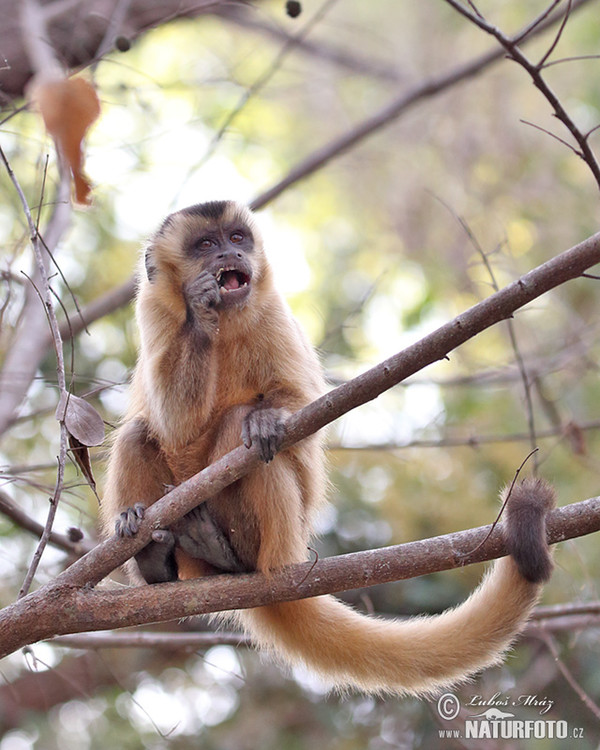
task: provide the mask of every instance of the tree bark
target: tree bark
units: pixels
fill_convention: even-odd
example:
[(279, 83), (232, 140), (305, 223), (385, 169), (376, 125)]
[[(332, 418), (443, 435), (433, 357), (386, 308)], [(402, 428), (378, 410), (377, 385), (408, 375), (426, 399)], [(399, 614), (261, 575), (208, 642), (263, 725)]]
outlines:
[[(50, 43), (67, 69), (85, 66), (111, 49), (117, 36), (123, 37), (131, 41), (149, 29), (177, 18), (191, 18), (214, 12), (220, 6), (226, 6), (237, 0), (109, 0), (39, 0), (46, 12)], [(25, 53), (20, 26), (19, 0), (0, 0), (0, 102), (7, 104), (12, 100), (22, 98), (27, 84), (33, 74), (29, 56)], [(120, 19), (115, 25), (114, 19)]]

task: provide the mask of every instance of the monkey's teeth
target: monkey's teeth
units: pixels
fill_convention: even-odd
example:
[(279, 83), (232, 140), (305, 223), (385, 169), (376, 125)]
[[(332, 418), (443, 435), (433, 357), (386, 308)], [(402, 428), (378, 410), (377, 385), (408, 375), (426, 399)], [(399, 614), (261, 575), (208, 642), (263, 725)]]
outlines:
[(247, 286), (248, 282), (247, 276), (242, 272), (235, 269), (223, 269), (217, 276), (217, 281), (220, 287), (220, 292), (225, 293), (235, 291)]

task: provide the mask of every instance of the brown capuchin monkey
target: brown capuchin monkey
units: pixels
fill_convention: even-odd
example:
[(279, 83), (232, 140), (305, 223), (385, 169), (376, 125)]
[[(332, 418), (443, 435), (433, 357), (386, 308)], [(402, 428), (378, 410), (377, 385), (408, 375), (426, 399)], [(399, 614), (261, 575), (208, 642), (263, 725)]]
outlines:
[[(127, 537), (136, 534), (145, 509), (168, 491), (242, 443), (258, 445), (263, 464), (185, 516), (136, 555), (137, 576), (150, 583), (198, 577), (219, 572), (268, 571), (306, 560), (315, 514), (325, 499), (325, 477), (321, 439), (314, 435), (279, 453), (286, 417), (324, 393), (324, 383), (319, 361), (279, 295), (252, 212), (235, 202), (221, 201), (194, 205), (169, 216), (148, 243), (137, 299), (137, 319), (141, 336), (140, 355), (133, 379), (131, 405), (112, 448), (102, 512), (105, 531)], [(495, 562), (479, 587), (462, 605), (436, 616), (389, 622), (360, 614), (329, 595), (237, 612), (237, 620), (260, 646), (270, 649), (291, 664), (302, 663), (337, 688), (400, 694), (431, 694), (499, 661), (526, 620), (553, 568), (545, 537), (545, 516), (554, 503), (554, 491), (545, 482), (532, 479), (515, 485), (508, 503), (504, 532), (510, 555)]]

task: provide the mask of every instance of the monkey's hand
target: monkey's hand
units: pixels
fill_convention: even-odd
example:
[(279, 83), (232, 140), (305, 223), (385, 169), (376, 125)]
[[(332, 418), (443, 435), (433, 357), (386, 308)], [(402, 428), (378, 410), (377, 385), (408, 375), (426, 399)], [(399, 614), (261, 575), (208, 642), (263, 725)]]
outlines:
[(218, 313), (217, 308), (221, 300), (219, 289), (215, 276), (208, 271), (204, 271), (191, 281), (183, 285), (183, 295), (185, 300), (187, 312), (186, 324), (191, 325), (191, 330), (202, 335), (210, 335), (216, 331), (218, 324)]
[(188, 513), (171, 528), (177, 543), (187, 554), (196, 559), (204, 560), (219, 570), (227, 572), (242, 572), (246, 569), (239, 560), (229, 541), (221, 529), (214, 521), (207, 506), (203, 503)]
[(242, 425), (242, 439), (245, 446), (249, 448), (254, 444), (258, 445), (260, 457), (266, 463), (271, 461), (279, 449), (283, 440), (285, 432), (284, 425), (288, 414), (287, 410), (278, 408), (259, 408), (247, 413)]
[(202, 271), (195, 279), (183, 285), (183, 290), (186, 301), (195, 311), (199, 311), (214, 310), (221, 301), (221, 297), (218, 284), (214, 275), (208, 271)]

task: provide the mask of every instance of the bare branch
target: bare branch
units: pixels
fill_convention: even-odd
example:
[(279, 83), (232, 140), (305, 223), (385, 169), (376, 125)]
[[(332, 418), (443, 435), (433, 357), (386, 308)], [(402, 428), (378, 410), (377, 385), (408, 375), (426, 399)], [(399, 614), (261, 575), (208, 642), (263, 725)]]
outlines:
[(571, 150), (578, 157), (582, 158), (582, 153), (575, 148), (574, 146), (564, 139), (560, 137), (551, 131), (527, 120), (521, 118), (520, 122), (528, 126), (538, 130), (543, 133), (550, 136), (557, 141)]
[[(519, 308), (548, 291), (579, 275), (600, 261), (600, 232), (545, 263), (473, 307), (403, 351), (318, 399), (291, 416), (286, 423), (286, 437), (282, 445), (283, 449), (317, 431), (348, 411), (373, 399), (396, 384), (430, 364), (445, 358), (453, 349), (496, 323), (508, 318)], [(61, 576), (63, 583), (76, 586), (97, 582), (148, 543), (154, 529), (167, 527), (198, 505), (247, 473), (261, 462), (256, 449), (240, 446), (210, 466), (181, 484), (148, 508), (140, 530), (134, 539), (112, 538), (75, 563)]]
[[(0, 612), (0, 658), (28, 644), (56, 635), (164, 621), (210, 612), (262, 606), (279, 601), (288, 601), (410, 578), (492, 559), (507, 554), (499, 528), (489, 538), (490, 525), (420, 541), (293, 565), (273, 572), (268, 578), (260, 573), (225, 575), (150, 586), (126, 587), (110, 590), (75, 586), (68, 582), (68, 572)], [(600, 530), (600, 498), (596, 497), (553, 510), (547, 520), (547, 539), (551, 544)]]
[(105, 632), (58, 636), (47, 642), (53, 645), (77, 649), (128, 648), (149, 648), (170, 651), (182, 650), (187, 651), (194, 651), (207, 649), (217, 645), (247, 646), (251, 644), (249, 639), (244, 633), (223, 631), (213, 632), (196, 632), (190, 633), (172, 632), (137, 631), (135, 632)]
[[(37, 225), (34, 221), (25, 195), (2, 149), (0, 149), (0, 158), (4, 163), (10, 178), (21, 201), (30, 231), (30, 237), (36, 264), (36, 277), (42, 288), (38, 293), (36, 284), (32, 280), (32, 285), (41, 298), (40, 306), (49, 323), (56, 356), (58, 385), (61, 393), (66, 393), (66, 383), (61, 336), (52, 300), (52, 294), (47, 273), (47, 258), (44, 252), (44, 243), (39, 233)], [(64, 471), (67, 454), (67, 431), (62, 419), (60, 425), (60, 442), (57, 477), (53, 494), (50, 500), (50, 505), (45, 526), (19, 594), (20, 598), (28, 592), (43, 552), (49, 540), (63, 486)], [(69, 175), (65, 171), (61, 177), (58, 193), (60, 198), (66, 200), (63, 195), (68, 194), (70, 183)], [(24, 8), (36, 8), (37, 4), (29, 0)], [(46, 53), (40, 56), (40, 60), (45, 59)]]
[(61, 323), (60, 330), (63, 338), (67, 338), (72, 334), (73, 337), (85, 330), (87, 326), (99, 319), (130, 303), (135, 293), (136, 281), (134, 276), (121, 285), (112, 289), (105, 294), (90, 303), (81, 310), (80, 314), (74, 316), (69, 325), (66, 321)]
[(227, 115), (213, 137), (199, 164), (194, 164), (193, 170), (197, 170), (201, 166), (212, 156), (227, 131), (238, 116), (244, 109), (250, 100), (260, 92), (280, 69), (286, 58), (293, 52), (296, 47), (326, 15), (338, 0), (325, 0), (316, 12), (302, 27), (296, 35), (288, 37), (271, 63), (243, 94), (237, 103)]
[(489, 23), (478, 13), (471, 12), (457, 0), (446, 0), (446, 2), (475, 25), (496, 39), (509, 54), (510, 58), (524, 68), (531, 78), (533, 83), (550, 104), (556, 117), (568, 130), (580, 149), (576, 152), (589, 167), (599, 188), (600, 188), (600, 166), (593, 151), (589, 145), (588, 138), (578, 127), (568, 113), (560, 100), (544, 79), (542, 73), (546, 59), (554, 49), (564, 27), (565, 19), (573, 12), (570, 0), (557, 37), (547, 54), (536, 64), (531, 62), (521, 50), (518, 45), (520, 38), (510, 38), (494, 25)]
[(532, 618), (536, 620), (548, 620), (552, 618), (556, 618), (574, 615), (590, 615), (588, 614), (600, 615), (600, 601), (592, 601), (588, 602), (581, 602), (567, 603), (552, 605), (539, 606), (535, 608)]
[(539, 68), (543, 67), (548, 59), (553, 53), (557, 46), (561, 38), (567, 23), (569, 19), (572, 7), (572, 0), (567, 0), (567, 7), (565, 13), (556, 35), (552, 43), (544, 55), (540, 60), (536, 66)]
[[(30, 517), (17, 506), (13, 502), (4, 492), (0, 491), (0, 512), (2, 513), (20, 527), (40, 538), (44, 531), (44, 526)], [(52, 530), (49, 537), (49, 543), (63, 550), (68, 553), (78, 557), (92, 549), (95, 545), (90, 540), (82, 540), (78, 542), (71, 541), (67, 535), (60, 534)]]
[(347, 69), (353, 73), (393, 83), (399, 83), (406, 79), (402, 72), (390, 67), (389, 63), (361, 56), (359, 50), (353, 47), (350, 53), (340, 47), (336, 47), (323, 41), (315, 42), (309, 39), (290, 35), (283, 29), (268, 20), (264, 20), (257, 15), (252, 7), (237, 5), (225, 5), (216, 9), (213, 13), (227, 22), (248, 30), (255, 31), (268, 36), (279, 42), (289, 43), (294, 38), (297, 51), (322, 59)]
[(578, 682), (573, 674), (561, 658), (555, 641), (551, 633), (545, 632), (541, 636), (555, 660), (559, 670), (569, 685), (587, 708), (592, 712), (596, 719), (600, 719), (600, 707), (593, 701), (591, 697), (582, 687)]
[[(99, 599), (87, 599), (84, 606), (86, 627), (77, 620), (82, 597), (92, 596), (88, 586), (97, 582), (148, 543), (154, 529), (168, 527), (178, 518), (249, 471), (260, 462), (256, 448), (239, 447), (179, 486), (148, 508), (144, 521), (136, 537), (129, 539), (113, 537), (99, 545), (54, 580), (0, 613), (0, 639), (7, 653), (27, 642), (58, 633), (74, 632), (74, 621), (79, 622), (79, 629), (94, 629), (117, 626), (135, 615), (137, 622), (178, 617), (225, 607), (256, 606), (265, 603), (259, 596), (273, 596), (275, 584), (285, 572), (278, 573), (266, 582), (249, 586), (255, 598), (242, 604), (235, 587), (248, 580), (260, 580), (255, 576), (237, 576), (230, 600), (214, 578), (187, 589), (188, 582), (141, 588), (141, 596), (150, 600), (168, 590), (167, 601), (161, 600), (154, 611), (148, 602), (142, 606), (130, 588), (120, 599), (115, 612), (113, 593), (94, 609), (90, 603)], [(287, 422), (283, 449), (306, 437), (351, 409), (376, 397), (399, 381), (447, 355), (453, 349), (492, 325), (512, 315), (515, 310), (568, 280), (575, 278), (600, 260), (600, 233), (535, 269), (398, 354), (317, 400), (295, 414)], [(329, 592), (367, 584), (372, 580), (365, 572), (383, 555), (385, 571), (399, 573), (397, 563), (408, 564), (398, 576), (415, 575), (415, 561), (403, 546), (401, 556), (396, 548), (388, 559), (382, 551), (361, 553), (353, 582), (343, 575), (338, 580), (323, 561), (300, 566), (300, 582), (314, 564), (314, 570), (301, 587), (287, 583), (288, 598), (297, 598), (299, 587), (308, 597), (325, 591), (313, 589), (317, 582)], [(593, 532), (600, 527), (600, 498), (554, 511), (549, 527), (552, 541)], [(494, 535), (477, 551), (477, 556), (457, 557), (456, 550), (469, 551), (484, 537), (467, 533), (470, 545), (462, 548), (453, 537), (450, 548), (442, 541), (443, 558), (449, 566), (486, 559), (479, 554), (492, 554), (490, 545), (500, 543), (499, 535)], [(45, 631), (39, 607), (51, 607), (58, 601), (61, 607), (60, 616), (53, 610), (51, 632)], [(420, 574), (442, 568), (431, 568), (431, 542), (427, 542)], [(411, 550), (423, 549), (423, 543), (416, 542)], [(107, 597), (94, 591), (93, 596)], [(210, 599), (217, 591), (217, 600)]]
[[(527, 421), (529, 433), (529, 445), (533, 454), (534, 472), (536, 476), (539, 466), (539, 457), (536, 450), (537, 440), (534, 411), (531, 393), (530, 381), (525, 364), (518, 342), (515, 327), (513, 320), (509, 318), (506, 323), (511, 346), (520, 375), (525, 399)], [(440, 199), (438, 199), (456, 219), (469, 239), (473, 247), (481, 259), (489, 275), (492, 287), (495, 291), (499, 291), (499, 287), (494, 270), (488, 255), (484, 250), (470, 226), (464, 218), (456, 214), (450, 206)]]
[[(478, 434), (471, 434), (455, 436), (451, 435), (442, 435), (438, 438), (428, 439), (416, 439), (401, 443), (392, 442), (360, 445), (347, 445), (337, 442), (329, 442), (327, 448), (332, 451), (395, 451), (416, 448), (440, 448), (465, 446), (475, 448), (480, 446), (498, 443), (531, 442), (531, 435), (528, 431), (517, 433), (493, 434), (486, 435)], [(580, 423), (570, 423), (536, 431), (536, 436), (538, 440), (555, 437), (561, 437), (572, 442), (579, 432), (591, 431), (600, 429), (600, 419), (588, 422)]]
[[(48, 346), (53, 341), (49, 336), (45, 308), (40, 304), (34, 285), (28, 284), (26, 288), (24, 306), (20, 324), (15, 331), (0, 372), (0, 436), (4, 433), (14, 417), (15, 412), (25, 397), (41, 360), (46, 354)], [(43, 234), (45, 246), (54, 250), (70, 223), (71, 213), (68, 182), (61, 180), (61, 186), (55, 200), (54, 209)], [(35, 286), (41, 283), (39, 268), (31, 275)], [(0, 157), (10, 174), (12, 171), (4, 154), (0, 148)], [(48, 265), (48, 256), (41, 252), (46, 274)], [(22, 200), (27, 204), (26, 198), (22, 194)], [(32, 218), (33, 230), (35, 236), (35, 226)]]
[(587, 615), (566, 615), (562, 617), (557, 617), (545, 620), (533, 620), (528, 623), (524, 631), (524, 635), (543, 639), (544, 635), (551, 633), (561, 632), (572, 633), (579, 630), (595, 629), (600, 628), (600, 615), (596, 614), (589, 614)]
[[(450, 72), (421, 83), (398, 97), (387, 105), (340, 137), (317, 150), (290, 171), (285, 178), (255, 198), (250, 205), (254, 209), (258, 209), (272, 201), (292, 185), (306, 178), (322, 168), (332, 160), (342, 155), (363, 140), (389, 124), (417, 104), (477, 75), (492, 64), (505, 57), (505, 45), (476, 58), (469, 62), (455, 68)], [(563, 18), (564, 13), (560, 12), (550, 16), (532, 28), (526, 29), (527, 41), (551, 27)], [(589, 0), (573, 3), (572, 12), (584, 6)], [(515, 36), (516, 40), (524, 39), (526, 32), (521, 32)], [(513, 45), (515, 41), (505, 38)]]

